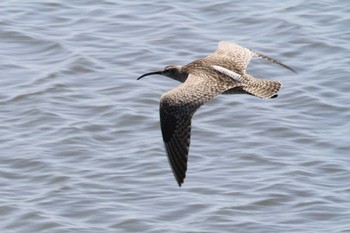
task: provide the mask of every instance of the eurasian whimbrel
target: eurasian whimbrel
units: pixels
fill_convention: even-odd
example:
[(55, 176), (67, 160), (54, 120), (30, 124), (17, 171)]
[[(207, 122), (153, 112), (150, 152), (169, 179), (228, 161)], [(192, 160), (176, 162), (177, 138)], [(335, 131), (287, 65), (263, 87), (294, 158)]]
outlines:
[(263, 54), (226, 41), (222, 41), (214, 53), (204, 58), (196, 60), (184, 66), (176, 65), (167, 66), (161, 71), (147, 73), (139, 77), (138, 80), (145, 76), (157, 74), (165, 76), (181, 82), (179, 86), (163, 94), (160, 100), (160, 119), (162, 135), (170, 165), (179, 187), (184, 181), (186, 174), (191, 132), (191, 118), (199, 107), (219, 94), (248, 94), (262, 98), (272, 98), (276, 97), (281, 85), (278, 81), (259, 79), (252, 76), (246, 73), (246, 69), (252, 57), (256, 56), (280, 65), (294, 72), (293, 69)]

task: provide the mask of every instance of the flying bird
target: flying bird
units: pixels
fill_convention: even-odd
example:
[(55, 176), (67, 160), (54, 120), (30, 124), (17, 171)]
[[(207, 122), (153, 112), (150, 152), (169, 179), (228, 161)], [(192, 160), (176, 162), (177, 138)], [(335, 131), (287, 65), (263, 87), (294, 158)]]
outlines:
[(296, 73), (295, 70), (284, 64), (259, 52), (243, 47), (237, 44), (226, 41), (220, 42), (216, 51), (207, 57), (196, 60), (184, 66), (178, 65), (171, 65), (167, 66), (161, 71), (147, 73), (140, 76), (137, 80), (150, 75), (162, 75), (183, 83), (175, 88), (163, 94), (160, 99), (160, 122), (163, 139), (167, 155), (172, 171), (179, 186), (183, 184), (186, 175), (191, 133), (191, 118), (199, 107), (219, 94), (247, 94), (262, 98), (275, 98), (281, 87), (281, 82), (256, 78), (247, 73), (246, 69), (252, 57), (258, 57), (279, 65)]

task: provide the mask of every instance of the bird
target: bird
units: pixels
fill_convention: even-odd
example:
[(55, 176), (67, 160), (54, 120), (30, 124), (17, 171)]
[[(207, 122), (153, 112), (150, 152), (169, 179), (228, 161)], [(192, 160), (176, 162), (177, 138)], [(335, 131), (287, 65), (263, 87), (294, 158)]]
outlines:
[(216, 51), (208, 56), (194, 61), (184, 66), (178, 65), (169, 65), (160, 71), (146, 73), (137, 78), (137, 81), (146, 76), (155, 75), (161, 75), (182, 82), (177, 87), (163, 94), (160, 99), (160, 125), (165, 148), (169, 163), (176, 180), (179, 187), (183, 184), (186, 176), (188, 158), (191, 135), (191, 121), (194, 114), (199, 107), (220, 94), (246, 94), (265, 99), (277, 97), (277, 94), (281, 87), (281, 82), (256, 78), (248, 74), (246, 70), (248, 65), (253, 57), (263, 58), (268, 61), (279, 65), (291, 71), (297, 73), (294, 69), (280, 62), (257, 51), (243, 47), (237, 44), (227, 41), (220, 41)]

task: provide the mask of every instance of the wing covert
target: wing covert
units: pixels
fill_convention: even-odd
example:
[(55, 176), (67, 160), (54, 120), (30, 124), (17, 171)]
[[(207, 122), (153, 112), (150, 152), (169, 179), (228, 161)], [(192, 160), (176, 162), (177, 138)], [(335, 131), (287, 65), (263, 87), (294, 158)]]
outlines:
[(162, 95), (160, 103), (160, 118), (162, 134), (169, 162), (176, 180), (180, 187), (186, 176), (187, 165), (191, 133), (191, 118), (199, 107), (217, 95), (232, 87), (231, 86), (219, 85), (211, 80), (206, 79), (196, 75), (190, 74), (186, 82), (171, 90)]

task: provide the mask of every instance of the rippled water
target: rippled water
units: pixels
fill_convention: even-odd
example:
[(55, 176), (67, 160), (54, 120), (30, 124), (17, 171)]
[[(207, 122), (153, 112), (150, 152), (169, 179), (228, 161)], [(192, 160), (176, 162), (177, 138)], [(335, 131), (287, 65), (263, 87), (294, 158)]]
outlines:
[[(350, 8), (347, 1), (294, 1), (227, 1), (152, 1), (15, 1), (0, 1), (0, 188), (0, 232), (231, 232), (350, 232), (350, 71)], [(279, 80), (284, 86), (278, 98), (266, 100), (240, 95), (219, 96), (198, 111), (193, 120), (193, 130), (187, 177), (182, 189), (177, 186), (167, 161), (160, 134), (158, 109), (160, 95), (179, 84), (174, 81), (158, 76), (136, 81), (137, 77), (146, 72), (158, 70), (169, 64), (185, 64), (214, 52), (219, 40), (229, 40), (265, 53), (291, 66), (298, 71), (296, 75), (275, 65), (259, 60), (254, 60), (248, 70), (256, 76)]]

